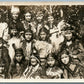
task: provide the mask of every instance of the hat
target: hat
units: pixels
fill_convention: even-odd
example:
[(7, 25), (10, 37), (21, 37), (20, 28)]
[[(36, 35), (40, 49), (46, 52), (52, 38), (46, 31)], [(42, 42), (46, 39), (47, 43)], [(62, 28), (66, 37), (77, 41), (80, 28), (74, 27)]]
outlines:
[(20, 54), (18, 55), (23, 55), (23, 49), (21, 48), (19, 48), (15, 50), (15, 55)]
[(0, 43), (6, 44), (7, 43), (4, 39), (0, 37)]

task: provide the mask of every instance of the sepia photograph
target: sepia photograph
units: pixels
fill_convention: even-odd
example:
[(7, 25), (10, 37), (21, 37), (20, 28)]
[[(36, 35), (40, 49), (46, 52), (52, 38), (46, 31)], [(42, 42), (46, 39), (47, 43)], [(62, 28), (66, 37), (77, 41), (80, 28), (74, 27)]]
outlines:
[(16, 4), (0, 4), (0, 79), (27, 79), (25, 80), (30, 79), (84, 79), (84, 5), (78, 4), (79, 5), (69, 4), (55, 4), (55, 3), (51, 5), (47, 3), (48, 4), (34, 4), (28, 5), (27, 3), (23, 5), (19, 4), (19, 6), (16, 2)]

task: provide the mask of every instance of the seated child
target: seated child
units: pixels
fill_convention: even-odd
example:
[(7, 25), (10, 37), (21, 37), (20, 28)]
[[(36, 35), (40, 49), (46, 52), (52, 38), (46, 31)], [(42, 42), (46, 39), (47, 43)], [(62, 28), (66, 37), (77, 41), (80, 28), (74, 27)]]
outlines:
[(56, 62), (55, 57), (50, 54), (49, 54), (47, 58), (47, 63), (48, 67), (46, 71), (47, 78), (50, 79), (60, 79), (63, 73), (63, 72), (56, 64)]
[(40, 66), (40, 62), (38, 58), (34, 56), (31, 56), (30, 61), (30, 66), (26, 68), (26, 69), (23, 75), (24, 75), (24, 78), (31, 79), (40, 79), (41, 70)]
[(28, 63), (25, 59), (24, 55), (23, 54), (23, 50), (20, 48), (15, 50), (15, 55), (13, 61), (14, 59), (14, 63), (11, 64), (9, 72), (11, 78), (17, 79), (15, 78), (21, 78), (21, 76), (22, 76), (24, 71), (26, 68)]

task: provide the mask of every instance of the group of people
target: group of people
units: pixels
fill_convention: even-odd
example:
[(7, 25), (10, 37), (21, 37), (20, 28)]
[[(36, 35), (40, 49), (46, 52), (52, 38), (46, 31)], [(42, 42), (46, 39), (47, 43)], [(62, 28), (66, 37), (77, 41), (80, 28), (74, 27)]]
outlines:
[[(26, 79), (83, 79), (84, 77), (84, 44), (81, 39), (82, 38), (81, 33), (76, 32), (74, 26), (68, 23), (65, 19), (60, 19), (62, 20), (57, 23), (59, 24), (55, 24), (55, 19), (52, 14), (53, 13), (49, 13), (44, 19), (44, 14), (42, 11), (38, 11), (34, 18), (32, 18), (32, 16), (31, 12), (27, 11), (22, 15), (25, 18), (22, 20), (21, 21), (19, 17), (20, 15), (20, 11), (19, 7), (12, 6), (11, 8), (10, 15), (8, 23), (4, 21), (2, 21), (3, 15), (3, 11), (1, 11), (0, 16), (0, 78), (5, 79), (21, 79), (19, 78)], [(84, 32), (84, 31), (80, 31), (83, 32)]]

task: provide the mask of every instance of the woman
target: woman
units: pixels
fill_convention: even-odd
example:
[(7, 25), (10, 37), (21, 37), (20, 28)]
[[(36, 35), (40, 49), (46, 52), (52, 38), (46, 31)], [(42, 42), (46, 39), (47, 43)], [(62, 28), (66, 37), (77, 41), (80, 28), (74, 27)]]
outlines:
[(74, 59), (72, 59), (70, 55), (69, 57), (69, 52), (65, 50), (61, 53), (60, 57), (60, 61), (63, 69), (63, 75), (64, 79), (80, 79), (84, 78), (84, 68), (79, 61), (80, 60)]

